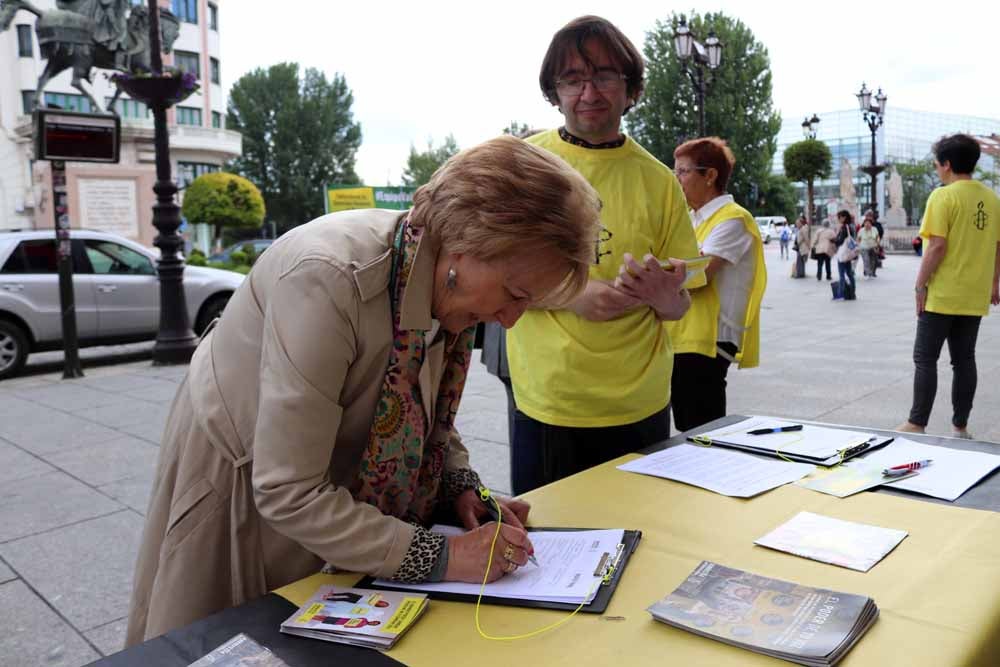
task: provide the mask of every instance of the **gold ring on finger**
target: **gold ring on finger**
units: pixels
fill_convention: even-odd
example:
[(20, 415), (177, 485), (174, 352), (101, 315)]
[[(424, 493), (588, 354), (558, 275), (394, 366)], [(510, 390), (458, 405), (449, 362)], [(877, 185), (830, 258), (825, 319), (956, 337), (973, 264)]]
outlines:
[(504, 550), (503, 555), (504, 559), (511, 562), (514, 560), (514, 548), (511, 544), (507, 544)]
[(503, 569), (505, 573), (509, 574), (516, 570), (518, 566), (515, 562), (509, 560), (506, 564)]

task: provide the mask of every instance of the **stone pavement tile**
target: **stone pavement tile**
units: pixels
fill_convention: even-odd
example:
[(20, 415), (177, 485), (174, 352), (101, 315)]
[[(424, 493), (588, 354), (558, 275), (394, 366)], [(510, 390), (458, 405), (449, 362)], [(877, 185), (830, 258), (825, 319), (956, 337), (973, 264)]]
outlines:
[(62, 472), (54, 472), (5, 483), (0, 488), (0, 555), (3, 555), (3, 542), (33, 535), (120, 510), (122, 505), (106, 497)]
[[(160, 380), (155, 376), (135, 371), (114, 373), (108, 372), (101, 374), (89, 374), (77, 382), (105, 392), (122, 393), (128, 393), (155, 384)], [(116, 366), (110, 366), (100, 369), (109, 371), (116, 370)]]
[(4, 563), (0, 560), (0, 583), (12, 580), (17, 578), (16, 574)]
[(153, 402), (170, 404), (173, 400), (178, 388), (180, 381), (175, 381), (158, 378), (146, 386), (130, 392), (130, 397), (138, 399)]
[(46, 412), (23, 419), (0, 419), (0, 437), (30, 452), (37, 454), (45, 454), (70, 449), (99, 441), (120, 437), (120, 433), (93, 422), (49, 408)]
[(161, 420), (148, 422), (119, 427), (119, 431), (142, 439), (155, 445), (159, 446), (163, 435), (167, 414)]
[(461, 409), (455, 420), (455, 427), (463, 438), (472, 438), (491, 441), (491, 442), (506, 445), (508, 444), (508, 431), (506, 414), (485, 410), (463, 414)]
[(16, 419), (25, 419), (43, 414), (52, 409), (31, 401), (20, 398), (12, 392), (3, 391), (4, 387), (0, 387), (0, 422)]
[(56, 385), (14, 391), (15, 395), (26, 400), (65, 411), (71, 411), (91, 407), (110, 404), (121, 399), (113, 393), (97, 390), (93, 387), (79, 383), (75, 380), (66, 380)]
[(155, 478), (155, 462), (149, 474), (126, 478), (97, 487), (99, 491), (129, 507), (145, 517), (147, 511), (152, 488)]
[(0, 382), (0, 390), (7, 390), (11, 391), (32, 389), (54, 385), (61, 381), (61, 373), (57, 374), (33, 375), (11, 378)]
[(161, 424), (165, 421), (166, 413), (169, 406), (119, 395), (117, 402), (111, 404), (80, 409), (72, 412), (72, 414), (107, 427), (114, 428), (147, 422)]
[(474, 439), (462, 439), (470, 453), (470, 461), (473, 468), (480, 476), (484, 484), (490, 488), (506, 494), (510, 493), (511, 486), (510, 477), (510, 464), (509, 447), (486, 441)]
[(46, 461), (78, 479), (92, 486), (98, 486), (140, 475), (154, 473), (159, 448), (144, 440), (131, 436), (123, 436), (112, 440), (92, 444), (55, 454), (43, 455)]
[(131, 510), (124, 510), (110, 515), (79, 523), (63, 529), (29, 537), (0, 545), (0, 555), (18, 571), (23, 579), (76, 628), (81, 631), (93, 629), (126, 616), (132, 587), (133, 570), (140, 543), (144, 520)]
[(26, 452), (19, 448), (0, 440), (0, 484), (17, 479), (22, 479), (46, 473), (56, 471), (53, 467), (35, 456)]
[(127, 618), (122, 618), (84, 633), (84, 636), (105, 656), (118, 652), (124, 649), (127, 627)]
[(42, 665), (49, 667), (78, 667), (89, 663), (101, 657), (74, 629), (61, 618), (21, 581), (13, 581), (0, 586), (0, 665), (15, 667)]

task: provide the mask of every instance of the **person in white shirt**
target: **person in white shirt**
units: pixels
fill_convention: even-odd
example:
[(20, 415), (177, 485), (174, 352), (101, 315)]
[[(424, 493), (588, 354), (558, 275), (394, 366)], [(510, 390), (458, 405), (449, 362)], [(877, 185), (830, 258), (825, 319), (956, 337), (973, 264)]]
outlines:
[(750, 213), (736, 203), (726, 189), (736, 159), (724, 141), (716, 137), (689, 140), (676, 149), (674, 171), (680, 182), (689, 206), (701, 254), (711, 258), (706, 270), (707, 286), (692, 290), (692, 307), (680, 322), (667, 324), (676, 355), (672, 377), (672, 407), (675, 425), (681, 432), (726, 415), (726, 378), (729, 365), (735, 361), (742, 368), (757, 366), (759, 344), (759, 308), (766, 282), (762, 240), (759, 229)]

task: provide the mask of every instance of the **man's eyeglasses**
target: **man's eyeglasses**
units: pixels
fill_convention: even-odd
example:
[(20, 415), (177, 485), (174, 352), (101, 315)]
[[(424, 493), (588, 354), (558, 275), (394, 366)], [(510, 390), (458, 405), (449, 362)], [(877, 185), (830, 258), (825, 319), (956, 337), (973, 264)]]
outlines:
[(674, 170), (675, 175), (682, 177), (688, 174), (696, 171), (703, 172), (708, 169), (708, 167), (698, 166), (689, 168), (683, 167), (675, 167)]
[(626, 75), (612, 71), (600, 71), (589, 77), (585, 77), (574, 75), (563, 78), (557, 79), (555, 83), (558, 92), (567, 95), (581, 95), (585, 85), (589, 81), (598, 91), (607, 92), (614, 91), (619, 89), (623, 81), (627, 79)]

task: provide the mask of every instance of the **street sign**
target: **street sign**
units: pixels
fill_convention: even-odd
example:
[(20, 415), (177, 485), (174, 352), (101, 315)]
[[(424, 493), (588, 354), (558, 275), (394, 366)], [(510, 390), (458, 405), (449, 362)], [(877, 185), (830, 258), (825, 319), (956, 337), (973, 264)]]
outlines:
[(35, 160), (51, 160), (55, 228), (55, 239), (57, 250), (63, 341), (65, 360), (63, 378), (83, 377), (79, 358), (73, 283), (72, 248), (65, 161), (80, 162), (119, 163), (121, 122), (118, 115), (93, 114), (41, 108), (34, 110)]
[(118, 163), (120, 151), (120, 119), (117, 115), (93, 114), (43, 108), (34, 110), (35, 142), (35, 160), (56, 160), (80, 162)]

